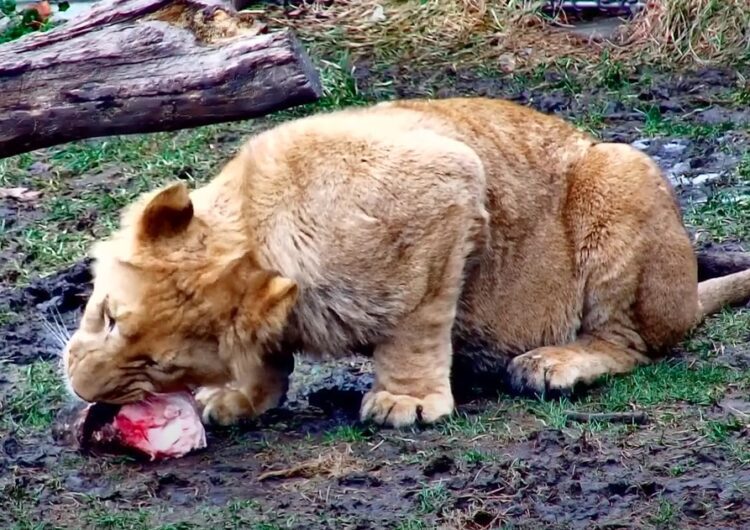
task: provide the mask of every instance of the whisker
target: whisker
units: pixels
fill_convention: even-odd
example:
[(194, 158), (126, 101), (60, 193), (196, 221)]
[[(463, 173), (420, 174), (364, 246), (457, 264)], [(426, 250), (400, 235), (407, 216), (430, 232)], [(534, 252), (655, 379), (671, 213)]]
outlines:
[(53, 336), (53, 338), (57, 339), (57, 330), (54, 325), (50, 321), (45, 318), (43, 318), (42, 324), (44, 328), (47, 333)]
[(71, 335), (59, 310), (55, 306), (53, 309), (61, 335), (66, 339), (66, 341), (70, 339)]
[(58, 328), (59, 335), (63, 341), (64, 342), (68, 342), (69, 338), (70, 340), (70, 335), (67, 329), (63, 326), (62, 326)]
[(61, 348), (64, 348), (67, 342), (66, 333), (64, 333), (57, 322), (52, 321), (48, 320), (44, 315), (42, 318), (42, 324), (44, 328), (48, 335), (56, 345)]

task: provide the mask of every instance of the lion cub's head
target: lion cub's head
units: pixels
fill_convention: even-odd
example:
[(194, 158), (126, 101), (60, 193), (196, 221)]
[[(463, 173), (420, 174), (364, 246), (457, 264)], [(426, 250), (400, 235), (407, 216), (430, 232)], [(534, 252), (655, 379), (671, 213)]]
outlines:
[(70, 389), (82, 399), (91, 402), (125, 403), (142, 399), (148, 392), (165, 392), (205, 385), (222, 384), (232, 379), (233, 366), (243, 355), (258, 355), (265, 343), (279, 334), (296, 297), (296, 286), (293, 281), (259, 267), (241, 229), (227, 230), (222, 224), (221, 212), (214, 212), (210, 203), (204, 213), (196, 214), (186, 186), (175, 184), (143, 196), (123, 215), (122, 228), (112, 238), (95, 246), (94, 287), (78, 328), (64, 349), (64, 366)]

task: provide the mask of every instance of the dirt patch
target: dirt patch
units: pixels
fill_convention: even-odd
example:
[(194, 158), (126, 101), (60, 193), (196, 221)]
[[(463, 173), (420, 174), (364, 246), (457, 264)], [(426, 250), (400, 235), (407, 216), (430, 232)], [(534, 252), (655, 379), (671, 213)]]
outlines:
[(47, 360), (56, 358), (61, 351), (60, 342), (51, 327), (62, 326), (67, 330), (76, 329), (78, 315), (86, 302), (91, 290), (90, 262), (86, 260), (78, 263), (64, 270), (46, 277), (36, 279), (27, 286), (19, 289), (0, 289), (0, 303), (4, 305), (11, 314), (11, 321), (2, 327), (0, 333), (0, 342), (4, 345), (0, 353), (0, 363), (4, 361), (16, 364), (26, 364), (38, 359)]
[[(337, 440), (320, 433), (331, 432), (332, 422), (327, 414), (309, 409), (301, 415), (271, 417), (252, 430), (210, 433), (209, 450), (161, 465), (105, 458), (76, 459), (68, 450), (48, 441), (33, 448), (21, 445), (13, 438), (4, 439), (0, 488), (6, 494), (0, 505), (7, 509), (11, 496), (38, 492), (32, 503), (47, 514), (40, 519), (80, 529), (81, 498), (96, 518), (96, 506), (131, 514), (134, 506), (148, 507), (151, 525), (193, 522), (197, 527), (215, 521), (206, 515), (206, 508), (226, 509), (227, 504), (249, 502), (244, 518), (280, 522), (287, 515), (293, 528), (396, 528), (407, 519), (430, 529), (441, 523), (450, 528), (487, 528), (504, 523), (523, 528), (593, 528), (671, 527), (679, 523), (680, 528), (740, 527), (750, 513), (748, 470), (732, 464), (718, 447), (686, 431), (664, 430), (655, 426), (607, 433), (539, 428), (509, 442), (492, 433), (454, 437), (431, 430), (397, 433), (363, 430), (362, 439)], [(476, 402), (475, 409), (494, 409), (495, 403)], [(232, 519), (231, 510), (216, 517)], [(502, 422), (517, 421), (511, 413)]]

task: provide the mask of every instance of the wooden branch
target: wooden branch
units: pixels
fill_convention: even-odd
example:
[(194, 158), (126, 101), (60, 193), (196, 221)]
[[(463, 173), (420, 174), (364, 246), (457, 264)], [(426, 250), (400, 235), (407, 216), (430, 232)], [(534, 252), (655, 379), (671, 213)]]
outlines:
[(648, 423), (650, 419), (646, 413), (641, 411), (625, 412), (601, 413), (591, 413), (571, 411), (565, 411), (564, 414), (569, 421), (574, 421), (583, 423), (595, 421), (643, 424)]
[(276, 111), (317, 100), (323, 94), (319, 77), (297, 39), (288, 31), (259, 35), (264, 28), (248, 14), (238, 12), (220, 0), (107, 0), (95, 5), (86, 15), (45, 33), (36, 33), (0, 47), (0, 158), (75, 140), (100, 136), (165, 131), (257, 117)]
[(733, 252), (710, 250), (696, 252), (699, 281), (715, 278), (750, 269), (750, 253), (744, 252)]

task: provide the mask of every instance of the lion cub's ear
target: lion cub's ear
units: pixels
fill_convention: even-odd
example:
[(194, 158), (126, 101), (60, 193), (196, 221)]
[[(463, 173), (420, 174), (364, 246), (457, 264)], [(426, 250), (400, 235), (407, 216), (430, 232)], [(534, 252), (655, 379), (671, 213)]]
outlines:
[(139, 240), (152, 240), (162, 237), (169, 237), (180, 233), (186, 229), (193, 217), (193, 207), (186, 184), (180, 182), (169, 185), (158, 192), (152, 197), (143, 210), (139, 219), (137, 229)]
[(268, 281), (258, 294), (261, 302), (261, 314), (267, 318), (275, 319), (280, 318), (285, 319), (297, 299), (298, 291), (298, 287), (294, 280), (278, 275), (272, 273)]
[(259, 272), (263, 277), (252, 294), (249, 292), (248, 303), (253, 306), (255, 315), (262, 327), (271, 332), (281, 331), (286, 323), (289, 314), (297, 299), (298, 293), (298, 287), (295, 281), (270, 271)]

